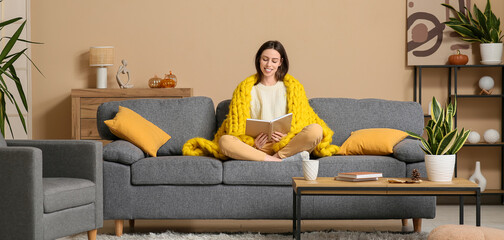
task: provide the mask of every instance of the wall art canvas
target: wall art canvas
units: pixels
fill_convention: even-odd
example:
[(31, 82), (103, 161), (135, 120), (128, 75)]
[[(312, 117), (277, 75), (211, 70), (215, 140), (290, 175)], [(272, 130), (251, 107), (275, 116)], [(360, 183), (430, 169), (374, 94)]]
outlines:
[(449, 20), (449, 17), (454, 17), (453, 12), (441, 5), (443, 3), (448, 4), (461, 11), (465, 11), (464, 6), (471, 12), (471, 0), (407, 0), (407, 58), (408, 66), (419, 65), (442, 65), (446, 64), (450, 55), (455, 54), (458, 49), (464, 54), (470, 56), (468, 64), (474, 64), (473, 58), (471, 58), (472, 52), (472, 48), (470, 43), (462, 41), (457, 33), (443, 23)]

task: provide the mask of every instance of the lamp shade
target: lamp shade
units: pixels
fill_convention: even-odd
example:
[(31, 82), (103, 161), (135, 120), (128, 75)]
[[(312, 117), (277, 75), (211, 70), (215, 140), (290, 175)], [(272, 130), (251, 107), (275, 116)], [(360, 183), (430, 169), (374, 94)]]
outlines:
[(114, 57), (114, 47), (110, 46), (101, 46), (97, 47), (91, 47), (90, 50), (90, 59), (89, 57), (90, 62), (90, 66), (99, 66), (97, 67), (111, 66), (113, 65)]

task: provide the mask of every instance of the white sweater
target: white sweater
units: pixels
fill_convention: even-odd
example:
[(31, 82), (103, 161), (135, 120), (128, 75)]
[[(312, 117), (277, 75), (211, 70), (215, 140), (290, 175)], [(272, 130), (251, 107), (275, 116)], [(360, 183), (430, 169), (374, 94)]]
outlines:
[(251, 107), (250, 112), (251, 118), (258, 119), (267, 120), (271, 120), (286, 114), (287, 112), (286, 92), (286, 88), (283, 81), (278, 81), (275, 85), (271, 86), (267, 86), (260, 83), (252, 87), (251, 94)]

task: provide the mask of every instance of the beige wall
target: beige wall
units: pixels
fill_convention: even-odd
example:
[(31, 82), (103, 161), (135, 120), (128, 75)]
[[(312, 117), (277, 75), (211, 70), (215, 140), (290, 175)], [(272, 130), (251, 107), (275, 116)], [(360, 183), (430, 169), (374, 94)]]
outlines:
[[(71, 138), (70, 91), (74, 88), (95, 88), (95, 69), (88, 67), (88, 51), (90, 46), (111, 45), (116, 47), (115, 65), (109, 68), (109, 87), (118, 88), (114, 77), (122, 59), (127, 59), (135, 88), (145, 88), (150, 77), (174, 71), (179, 80), (178, 87), (193, 87), (195, 95), (211, 97), (215, 103), (230, 97), (237, 83), (254, 72), (253, 59), (255, 52), (264, 41), (273, 39), (280, 40), (287, 49), (291, 65), (290, 73), (303, 83), (309, 97), (381, 98), (395, 100), (413, 100), (413, 68), (406, 66), (406, 1), (392, 0), (318, 0), (314, 1), (286, 0), (269, 1), (259, 0), (147, 0), (93, 0), (79, 1), (57, 0), (32, 0), (31, 5), (32, 29), (32, 39), (46, 44), (32, 48), (32, 57), (46, 77), (33, 73), (33, 138)], [(466, 159), (462, 164), (464, 177), (471, 172), (476, 159), (483, 161), (482, 166), (493, 181), (489, 181), (489, 187), (499, 187), (500, 166), (498, 149), (491, 149), (489, 164), (485, 160), (488, 149), (464, 149), (461, 155)], [(468, 127), (483, 131), (489, 124), (500, 130), (500, 103), (492, 100), (488, 105), (492, 113), (488, 116), (478, 111), (476, 116), (472, 115), (473, 110), (481, 109), (478, 104), (487, 106), (487, 102), (478, 100), (476, 105), (471, 103), (468, 112), (469, 117)], [(425, 76), (424, 100), (435, 94), (439, 98), (446, 97), (446, 90), (438, 88), (446, 86), (446, 73), (442, 70), (430, 70)], [(462, 85), (468, 91), (474, 91), (474, 84), (485, 71), (468, 72)], [(492, 1), (497, 16), (504, 16), (504, 1)], [(474, 0), (483, 9), (486, 0)], [(492, 71), (494, 77), (499, 80), (499, 71)], [(480, 124), (483, 115), (485, 125)]]

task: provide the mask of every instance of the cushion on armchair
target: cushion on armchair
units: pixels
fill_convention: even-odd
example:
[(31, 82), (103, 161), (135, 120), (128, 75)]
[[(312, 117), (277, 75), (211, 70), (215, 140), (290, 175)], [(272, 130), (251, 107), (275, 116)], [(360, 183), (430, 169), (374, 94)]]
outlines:
[(44, 213), (50, 213), (62, 210), (81, 206), (95, 202), (95, 198), (96, 185), (92, 182), (86, 179), (70, 178), (43, 178), (43, 182), (44, 198), (43, 202), (44, 208)]

